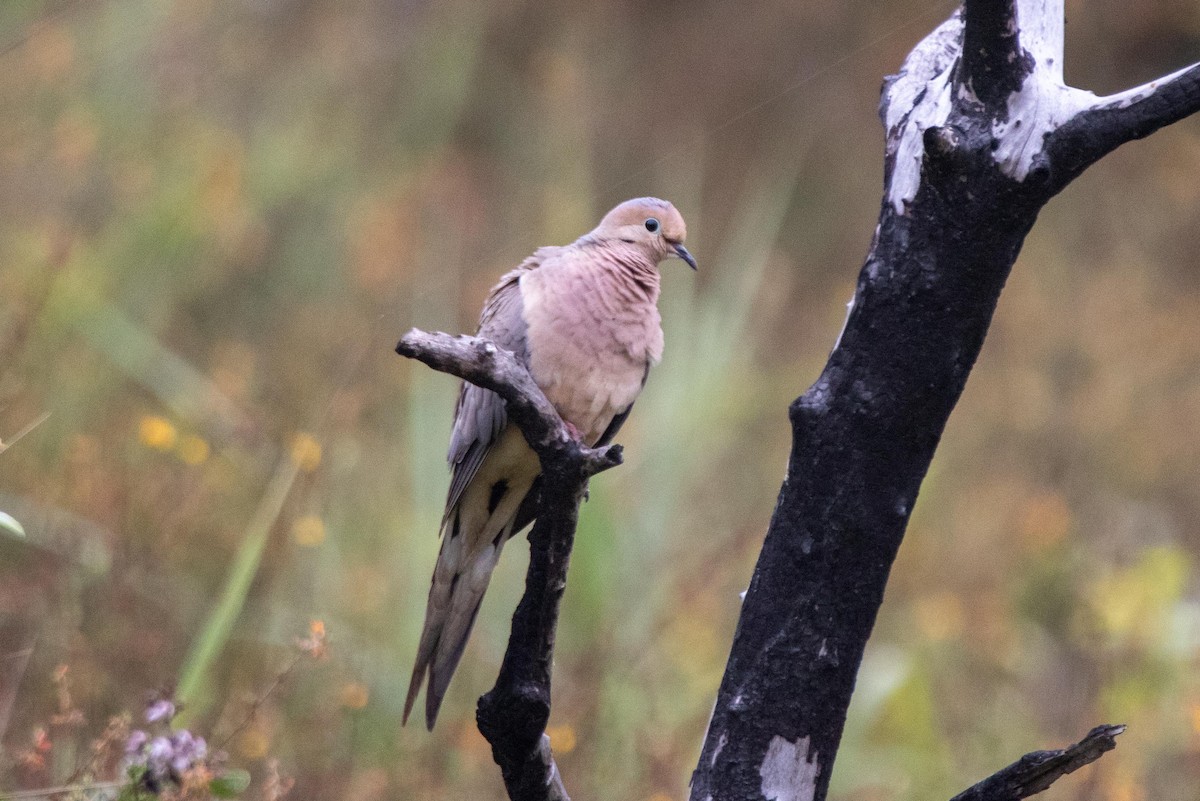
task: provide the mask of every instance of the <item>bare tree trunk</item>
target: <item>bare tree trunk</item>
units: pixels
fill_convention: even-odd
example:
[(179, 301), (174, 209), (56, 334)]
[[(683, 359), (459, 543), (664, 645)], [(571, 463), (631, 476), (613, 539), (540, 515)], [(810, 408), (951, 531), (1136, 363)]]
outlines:
[[(788, 470), (745, 602), (691, 790), (692, 801), (823, 800), (861, 659), (881, 602), (889, 573), (930, 460), (984, 340), (1004, 282), (1041, 207), (1087, 167), (1124, 142), (1143, 137), (1200, 109), (1200, 65), (1108, 98), (1063, 84), (1063, 0), (966, 0), (963, 8), (921, 42), (885, 86), (880, 111), (886, 129), (885, 188), (879, 223), (841, 336), (819, 380), (790, 406), (794, 442)], [(548, 712), (553, 633), (579, 506), (588, 476), (619, 462), (619, 450), (589, 451), (572, 442), (550, 404), (511, 355), (479, 340), (411, 331), (397, 348), (401, 353), (499, 392), (544, 465), (541, 499), (531, 541), (529, 577), (496, 687), (480, 700), (478, 719), (514, 800), (567, 799), (544, 733)], [(1032, 753), (958, 796), (971, 801), (1007, 801), (1026, 797), (1112, 748), (1121, 727), (1099, 727), (1067, 750)]]
[(880, 110), (886, 130), (885, 192), (879, 222), (842, 335), (818, 381), (792, 404), (793, 447), (781, 492), (743, 608), (691, 791), (692, 800), (824, 799), (863, 651), (883, 597), (887, 577), (939, 438), (983, 343), (1004, 282), (1043, 204), (1110, 150), (1200, 109), (1200, 65), (1116, 96), (1102, 98), (1062, 84), (1063, 8), (1061, 0), (966, 0), (964, 7), (913, 49), (898, 75), (886, 80)]

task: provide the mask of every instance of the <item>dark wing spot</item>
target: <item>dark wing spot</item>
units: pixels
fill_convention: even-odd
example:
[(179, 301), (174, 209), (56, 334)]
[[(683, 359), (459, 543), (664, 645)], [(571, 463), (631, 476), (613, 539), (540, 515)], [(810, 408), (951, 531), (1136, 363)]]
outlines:
[[(633, 407), (632, 402), (630, 406), (614, 416), (610, 423), (593, 447), (602, 447), (610, 444), (628, 417)], [(645, 386), (649, 373), (650, 365), (648, 361), (644, 370), (642, 381), (642, 386)]]
[(488, 511), (489, 515), (494, 512), (503, 498), (507, 491), (508, 487), (506, 480), (501, 480), (492, 485), (488, 502)]
[(605, 430), (593, 447), (599, 448), (610, 444), (628, 417), (633, 407), (632, 403), (625, 410), (614, 416)]
[(534, 520), (538, 512), (540, 493), (541, 477), (538, 476), (519, 506), (512, 529), (514, 535), (522, 530)]
[(450, 540), (456, 538), (460, 532), (460, 516), (457, 510), (454, 514), (453, 519), (450, 536)]

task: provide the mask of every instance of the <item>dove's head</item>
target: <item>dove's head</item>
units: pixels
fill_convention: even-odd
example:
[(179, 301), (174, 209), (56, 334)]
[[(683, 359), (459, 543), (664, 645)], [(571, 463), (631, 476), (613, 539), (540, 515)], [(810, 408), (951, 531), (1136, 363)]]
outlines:
[(681, 258), (695, 271), (697, 262), (683, 245), (686, 235), (686, 225), (681, 215), (670, 202), (656, 198), (648, 197), (626, 200), (607, 213), (591, 236), (602, 240), (616, 240), (639, 247), (656, 263), (670, 257)]

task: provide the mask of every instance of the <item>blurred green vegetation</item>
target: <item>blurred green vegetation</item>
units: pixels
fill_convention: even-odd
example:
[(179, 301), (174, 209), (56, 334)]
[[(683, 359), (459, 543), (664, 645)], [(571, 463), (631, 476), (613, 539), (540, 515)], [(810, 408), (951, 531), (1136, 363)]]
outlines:
[[(0, 455), (0, 509), (19, 523), (0, 526), (0, 788), (41, 787), (70, 773), (71, 755), (117, 711), (139, 709), (146, 690), (181, 681), (189, 725), (221, 741), (292, 656), (293, 640), (319, 619), (329, 631), (331, 659), (292, 673), (227, 748), (261, 782), (270, 755), (296, 780), (295, 799), (502, 798), (499, 776), (473, 723), (474, 699), (493, 682), (524, 571), (524, 543), (509, 546), (435, 733), (398, 724), (436, 547), (454, 381), (394, 356), (391, 346), (409, 326), (469, 331), (489, 285), (536, 246), (570, 241), (626, 196), (668, 196), (687, 216), (699, 275), (667, 266), (663, 291), (667, 352), (622, 436), (629, 463), (595, 482), (582, 519), (560, 631), (551, 731), (568, 785), (583, 798), (682, 798), (789, 447), (785, 405), (815, 378), (838, 331), (878, 210), (882, 144), (875, 108), (880, 79), (953, 7), (947, 2), (571, 3), (361, 0), (6, 0), (0, 21), (0, 437), (6, 443), (46, 412), (50, 416)], [(834, 780), (834, 797), (887, 801), (948, 796), (1028, 750), (1065, 743), (1101, 721), (1131, 724), (1115, 753), (1053, 788), (1048, 798), (1195, 799), (1200, 781), (1200, 266), (1200, 122), (1188, 121), (1115, 153), (1050, 205), (1029, 240), (917, 506), (862, 673)], [(1103, 93), (1173, 70), (1200, 55), (1200, 13), (1193, 2), (1069, 3), (1068, 80)], [(52, 673), (66, 663), (86, 729), (50, 728), (58, 761), (34, 772), (19, 757), (57, 708)]]

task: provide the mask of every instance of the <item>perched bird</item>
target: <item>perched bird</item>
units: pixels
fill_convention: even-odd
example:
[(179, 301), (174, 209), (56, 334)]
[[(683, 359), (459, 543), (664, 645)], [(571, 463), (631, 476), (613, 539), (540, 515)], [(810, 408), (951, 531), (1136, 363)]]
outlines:
[[(684, 246), (685, 222), (672, 204), (654, 197), (629, 200), (611, 210), (594, 230), (563, 247), (543, 247), (502, 278), (489, 294), (481, 314), (478, 334), (516, 355), (580, 441), (590, 446), (608, 445), (628, 415), (647, 378), (650, 367), (661, 359), (663, 338), (657, 304), (660, 288), (659, 262), (671, 257), (680, 258), (695, 270), (696, 261)], [(456, 405), (448, 457), (452, 476), (441, 528), (442, 538), (403, 718), (406, 723), (427, 672), (426, 723), (431, 730), (504, 543), (534, 519), (533, 503), (524, 503), (540, 473), (540, 462), (516, 426), (507, 424), (504, 401), (494, 393), (464, 381)]]

